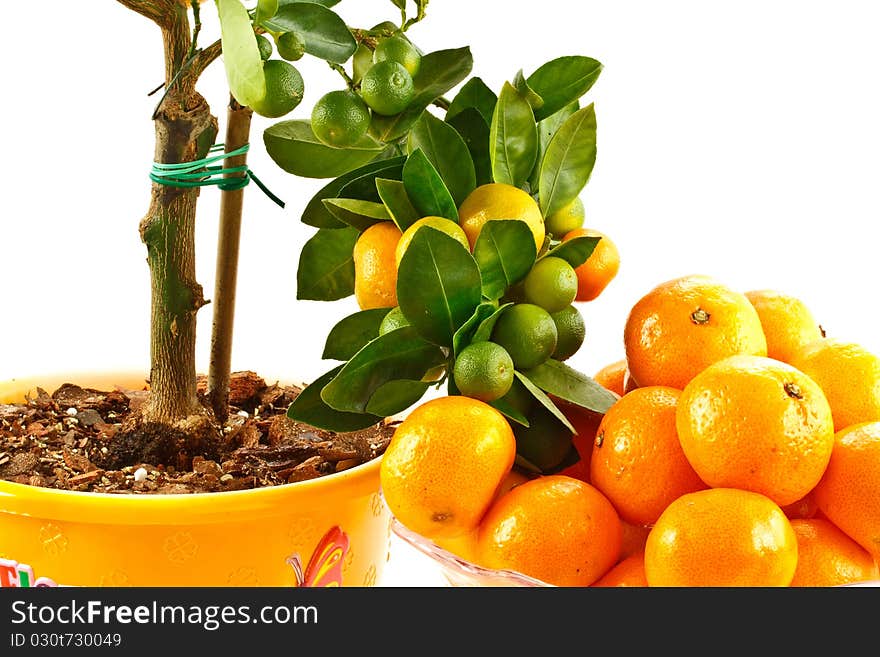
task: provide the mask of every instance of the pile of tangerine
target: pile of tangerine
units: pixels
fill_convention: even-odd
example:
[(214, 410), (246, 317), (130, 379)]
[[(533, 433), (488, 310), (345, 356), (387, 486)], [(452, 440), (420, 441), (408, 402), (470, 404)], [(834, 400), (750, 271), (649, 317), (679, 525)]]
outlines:
[(553, 474), (532, 476), (515, 468), (516, 438), (506, 418), (488, 403), (462, 395), (437, 398), (416, 406), (398, 427), (381, 463), (381, 486), (390, 510), (404, 527), (479, 567), (514, 571), (554, 586), (838, 586), (877, 580), (880, 549), (880, 358), (858, 344), (826, 336), (803, 300), (771, 289), (740, 292), (709, 276), (691, 275), (658, 284), (632, 306), (624, 328), (625, 359), (602, 368), (594, 378), (619, 397), (603, 417), (558, 402), (575, 427), (579, 462)]

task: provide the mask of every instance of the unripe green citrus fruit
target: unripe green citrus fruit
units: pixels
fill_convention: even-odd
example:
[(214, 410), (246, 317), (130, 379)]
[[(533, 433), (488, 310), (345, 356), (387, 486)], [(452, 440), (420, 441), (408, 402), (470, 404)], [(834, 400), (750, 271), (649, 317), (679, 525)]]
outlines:
[(266, 87), (266, 94), (264, 98), (252, 105), (252, 109), (259, 115), (269, 118), (277, 118), (285, 115), (295, 108), (302, 101), (304, 90), (304, 84), (302, 76), (294, 66), (283, 60), (271, 59), (264, 62), (263, 69)]
[(311, 127), (316, 137), (327, 145), (340, 148), (351, 146), (361, 139), (366, 133), (370, 123), (370, 113), (362, 99), (354, 92), (346, 89), (328, 92), (318, 100), (313, 108), (311, 116)]
[(391, 116), (399, 113), (408, 107), (415, 94), (415, 89), (412, 77), (403, 65), (394, 61), (387, 60), (374, 64), (363, 76), (360, 90), (362, 98), (375, 113), (385, 116)]
[(421, 56), (416, 48), (406, 37), (400, 35), (396, 35), (382, 40), (376, 45), (372, 60), (376, 63), (388, 60), (397, 62), (404, 66), (411, 76), (415, 77), (420, 67), (421, 60)]
[(461, 351), (454, 363), (453, 374), (455, 384), (461, 394), (486, 402), (493, 401), (505, 395), (510, 390), (514, 377), (514, 367), (511, 357), (504, 348), (494, 342), (482, 341), (470, 344)]
[(549, 313), (539, 306), (528, 303), (520, 303), (509, 307), (502, 313), (496, 323), (492, 333), (492, 340), (506, 349), (510, 355), (517, 370), (528, 370), (545, 362), (555, 352), (558, 337), (555, 323)]

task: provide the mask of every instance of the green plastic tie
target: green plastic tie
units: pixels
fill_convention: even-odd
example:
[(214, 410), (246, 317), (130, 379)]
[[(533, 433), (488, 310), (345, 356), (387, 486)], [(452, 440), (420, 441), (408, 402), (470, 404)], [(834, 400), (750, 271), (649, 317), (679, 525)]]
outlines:
[[(236, 150), (185, 163), (170, 164), (154, 162), (149, 176), (152, 181), (162, 185), (188, 188), (215, 185), (224, 192), (243, 189), (252, 179), (270, 199), (283, 208), (286, 204), (269, 190), (246, 165), (234, 167), (209, 166), (216, 162), (247, 153), (249, 149), (249, 143)], [(209, 149), (209, 154), (224, 150), (224, 144), (216, 144)], [(226, 177), (226, 174), (244, 173), (242, 176)]]

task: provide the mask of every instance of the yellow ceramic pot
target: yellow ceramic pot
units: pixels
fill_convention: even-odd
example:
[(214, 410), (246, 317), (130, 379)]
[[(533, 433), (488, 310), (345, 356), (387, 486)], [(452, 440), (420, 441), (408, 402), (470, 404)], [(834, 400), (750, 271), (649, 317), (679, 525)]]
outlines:
[[(70, 585), (75, 586), (370, 586), (377, 584), (388, 557), (391, 517), (379, 493), (379, 458), (365, 464), (317, 479), (273, 487), (221, 493), (166, 495), (103, 494), (62, 491), (0, 481), (0, 586)], [(0, 382), (0, 403), (16, 402), (37, 385), (49, 391), (66, 381), (93, 388), (143, 386), (144, 377), (116, 374), (78, 375)]]

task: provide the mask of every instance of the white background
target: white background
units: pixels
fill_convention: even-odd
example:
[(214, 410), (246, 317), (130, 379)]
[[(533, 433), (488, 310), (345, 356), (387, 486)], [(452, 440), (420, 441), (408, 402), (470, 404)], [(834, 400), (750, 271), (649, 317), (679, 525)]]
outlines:
[[(598, 160), (584, 195), (588, 225), (609, 234), (621, 250), (621, 272), (598, 300), (580, 306), (587, 322), (587, 341), (570, 363), (589, 373), (623, 356), (622, 331), (629, 307), (656, 283), (688, 273), (710, 273), (738, 290), (773, 287), (802, 297), (829, 335), (855, 340), (880, 353), (880, 312), (876, 303), (877, 224), (880, 219), (880, 87), (878, 81), (880, 5), (871, 1), (749, 0), (729, 2), (431, 0), (428, 19), (409, 34), (424, 51), (471, 44), (475, 71), (496, 91), (522, 67), (527, 75), (543, 62), (561, 55), (580, 54), (598, 58), (606, 68), (585, 100), (595, 102), (598, 120)], [(0, 207), (0, 279), (5, 306), (0, 317), (0, 379), (52, 371), (148, 369), (149, 281), (137, 224), (148, 206), (153, 137), (150, 115), (157, 99), (146, 94), (163, 80), (160, 36), (156, 26), (113, 1), (81, 3), (56, 0), (42, 3), (35, 17), (27, 4), (5, 2), (0, 10), (0, 57), (4, 92), (0, 110), (3, 156)], [(237, 305), (233, 367), (306, 382), (332, 366), (319, 360), (325, 334), (336, 321), (356, 309), (353, 299), (327, 303), (295, 300), (298, 252), (315, 230), (298, 222), (305, 203), (326, 181), (296, 179), (277, 168), (262, 149), (262, 131), (275, 121), (254, 117), (250, 167), (288, 205), (282, 211), (251, 185), (246, 195)], [(197, 230), (197, 270), (207, 298), (212, 295), (219, 191), (210, 187), (200, 194)], [(439, 582), (430, 565), (395, 543), (385, 583), (406, 585)], [(324, 63), (307, 58), (297, 63), (306, 80), (306, 100), (288, 118), (303, 118), (318, 97), (342, 82)], [(389, 0), (345, 0), (335, 8), (352, 25), (367, 27), (398, 15)], [(227, 90), (221, 62), (206, 72), (199, 86), (224, 128)], [(199, 313), (198, 365), (207, 369), (211, 305)], [(204, 4), (203, 44), (218, 36), (214, 6)]]

